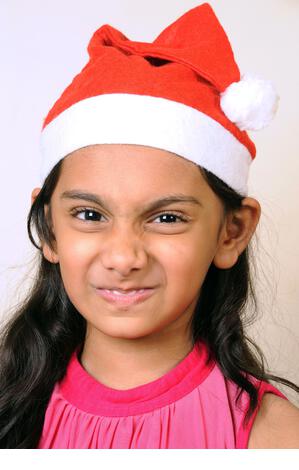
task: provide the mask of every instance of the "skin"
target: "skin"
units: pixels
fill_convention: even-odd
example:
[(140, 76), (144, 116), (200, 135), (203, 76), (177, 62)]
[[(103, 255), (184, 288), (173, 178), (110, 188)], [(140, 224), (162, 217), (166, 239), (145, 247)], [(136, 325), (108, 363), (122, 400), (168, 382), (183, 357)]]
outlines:
[[(53, 250), (47, 244), (43, 244), (43, 254), (51, 263), (59, 263), (65, 288), (70, 299), (77, 309), (87, 321), (87, 332), (80, 361), (88, 373), (105, 385), (119, 390), (131, 388), (157, 379), (177, 365), (192, 349), (189, 324), (206, 274), (211, 263), (222, 269), (231, 268), (248, 244), (257, 226), (262, 211), (258, 201), (250, 197), (244, 198), (241, 209), (225, 216), (221, 202), (205, 181), (195, 164), (173, 153), (147, 146), (116, 144), (102, 144), (85, 147), (69, 154), (64, 160), (60, 177), (51, 199), (51, 212), (56, 243)], [(107, 302), (97, 294), (96, 287), (111, 286), (125, 287), (131, 285), (156, 286), (155, 293), (144, 302), (130, 307), (117, 307)], [(149, 213), (144, 213), (144, 206), (153, 200), (171, 193), (180, 193), (195, 197), (201, 204), (175, 202)], [(62, 193), (75, 189), (96, 194), (106, 199), (109, 206), (103, 207), (93, 202), (60, 198)], [(160, 214), (172, 211), (188, 219), (185, 224), (177, 217), (165, 222)], [(76, 208), (93, 210), (92, 216), (96, 221), (86, 220), (87, 212), (81, 212), (74, 217), (71, 213)], [(32, 195), (33, 202), (41, 188), (34, 188)]]
[(270, 393), (265, 393), (262, 399), (261, 405), (253, 424), (249, 437), (248, 448), (257, 449), (270, 448), (275, 449), (279, 448), (288, 449), (299, 449), (299, 409), (289, 401)]

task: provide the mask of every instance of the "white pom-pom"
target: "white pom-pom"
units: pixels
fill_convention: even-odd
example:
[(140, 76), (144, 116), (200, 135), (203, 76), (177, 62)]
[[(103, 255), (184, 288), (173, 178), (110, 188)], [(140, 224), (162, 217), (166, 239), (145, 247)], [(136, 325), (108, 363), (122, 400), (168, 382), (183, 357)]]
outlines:
[(232, 83), (221, 95), (220, 104), (223, 111), (229, 119), (233, 122), (242, 130), (258, 130), (266, 127), (273, 118), (278, 108), (279, 97), (276, 92), (273, 85), (270, 81), (262, 79), (253, 75), (244, 74), (239, 82)]

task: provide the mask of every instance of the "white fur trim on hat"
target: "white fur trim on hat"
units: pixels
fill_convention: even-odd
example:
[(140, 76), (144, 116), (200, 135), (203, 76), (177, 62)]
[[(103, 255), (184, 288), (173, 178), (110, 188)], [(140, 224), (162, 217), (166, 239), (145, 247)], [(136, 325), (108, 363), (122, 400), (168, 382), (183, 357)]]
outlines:
[(59, 160), (74, 151), (88, 145), (106, 143), (133, 144), (149, 146), (166, 150), (188, 159), (210, 171), (224, 181), (231, 187), (243, 195), (247, 195), (247, 182), (249, 169), (252, 159), (248, 149), (231, 133), (216, 121), (200, 111), (181, 103), (159, 97), (121, 93), (99, 95), (79, 101), (64, 111), (46, 126), (41, 134), (41, 146), (42, 160), (41, 177), (43, 181), (54, 166)]

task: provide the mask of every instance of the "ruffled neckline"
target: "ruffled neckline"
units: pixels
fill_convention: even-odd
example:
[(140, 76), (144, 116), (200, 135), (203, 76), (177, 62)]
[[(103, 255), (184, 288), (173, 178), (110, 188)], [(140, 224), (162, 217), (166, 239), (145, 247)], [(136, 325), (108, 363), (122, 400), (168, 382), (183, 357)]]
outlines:
[(60, 392), (67, 401), (81, 410), (95, 415), (110, 416), (123, 416), (134, 415), (152, 411), (174, 402), (191, 392), (194, 388), (204, 381), (211, 371), (215, 364), (213, 358), (209, 361), (208, 348), (204, 342), (198, 341), (184, 358), (169, 371), (157, 379), (130, 389), (120, 390), (109, 387), (97, 380), (86, 371), (80, 362), (79, 355), (81, 345), (74, 351), (71, 357), (63, 380), (58, 384)]

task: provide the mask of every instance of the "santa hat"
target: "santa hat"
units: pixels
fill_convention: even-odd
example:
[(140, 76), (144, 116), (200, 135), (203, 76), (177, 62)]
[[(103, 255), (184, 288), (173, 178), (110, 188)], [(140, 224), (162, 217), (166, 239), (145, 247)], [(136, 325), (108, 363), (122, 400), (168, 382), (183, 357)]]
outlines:
[(57, 100), (44, 120), (41, 135), (42, 166), (41, 175), (43, 180), (59, 160), (77, 149), (94, 144), (139, 144), (170, 151), (199, 165), (213, 173), (243, 196), (247, 195), (247, 182), (250, 165), (256, 154), (255, 146), (245, 130), (257, 130), (267, 125), (277, 109), (278, 98), (271, 82), (249, 75), (240, 76), (240, 72), (227, 36), (209, 4), (205, 3), (190, 10), (164, 29), (152, 43), (131, 41), (122, 32), (107, 24), (100, 27), (93, 35), (88, 45), (89, 61)]

